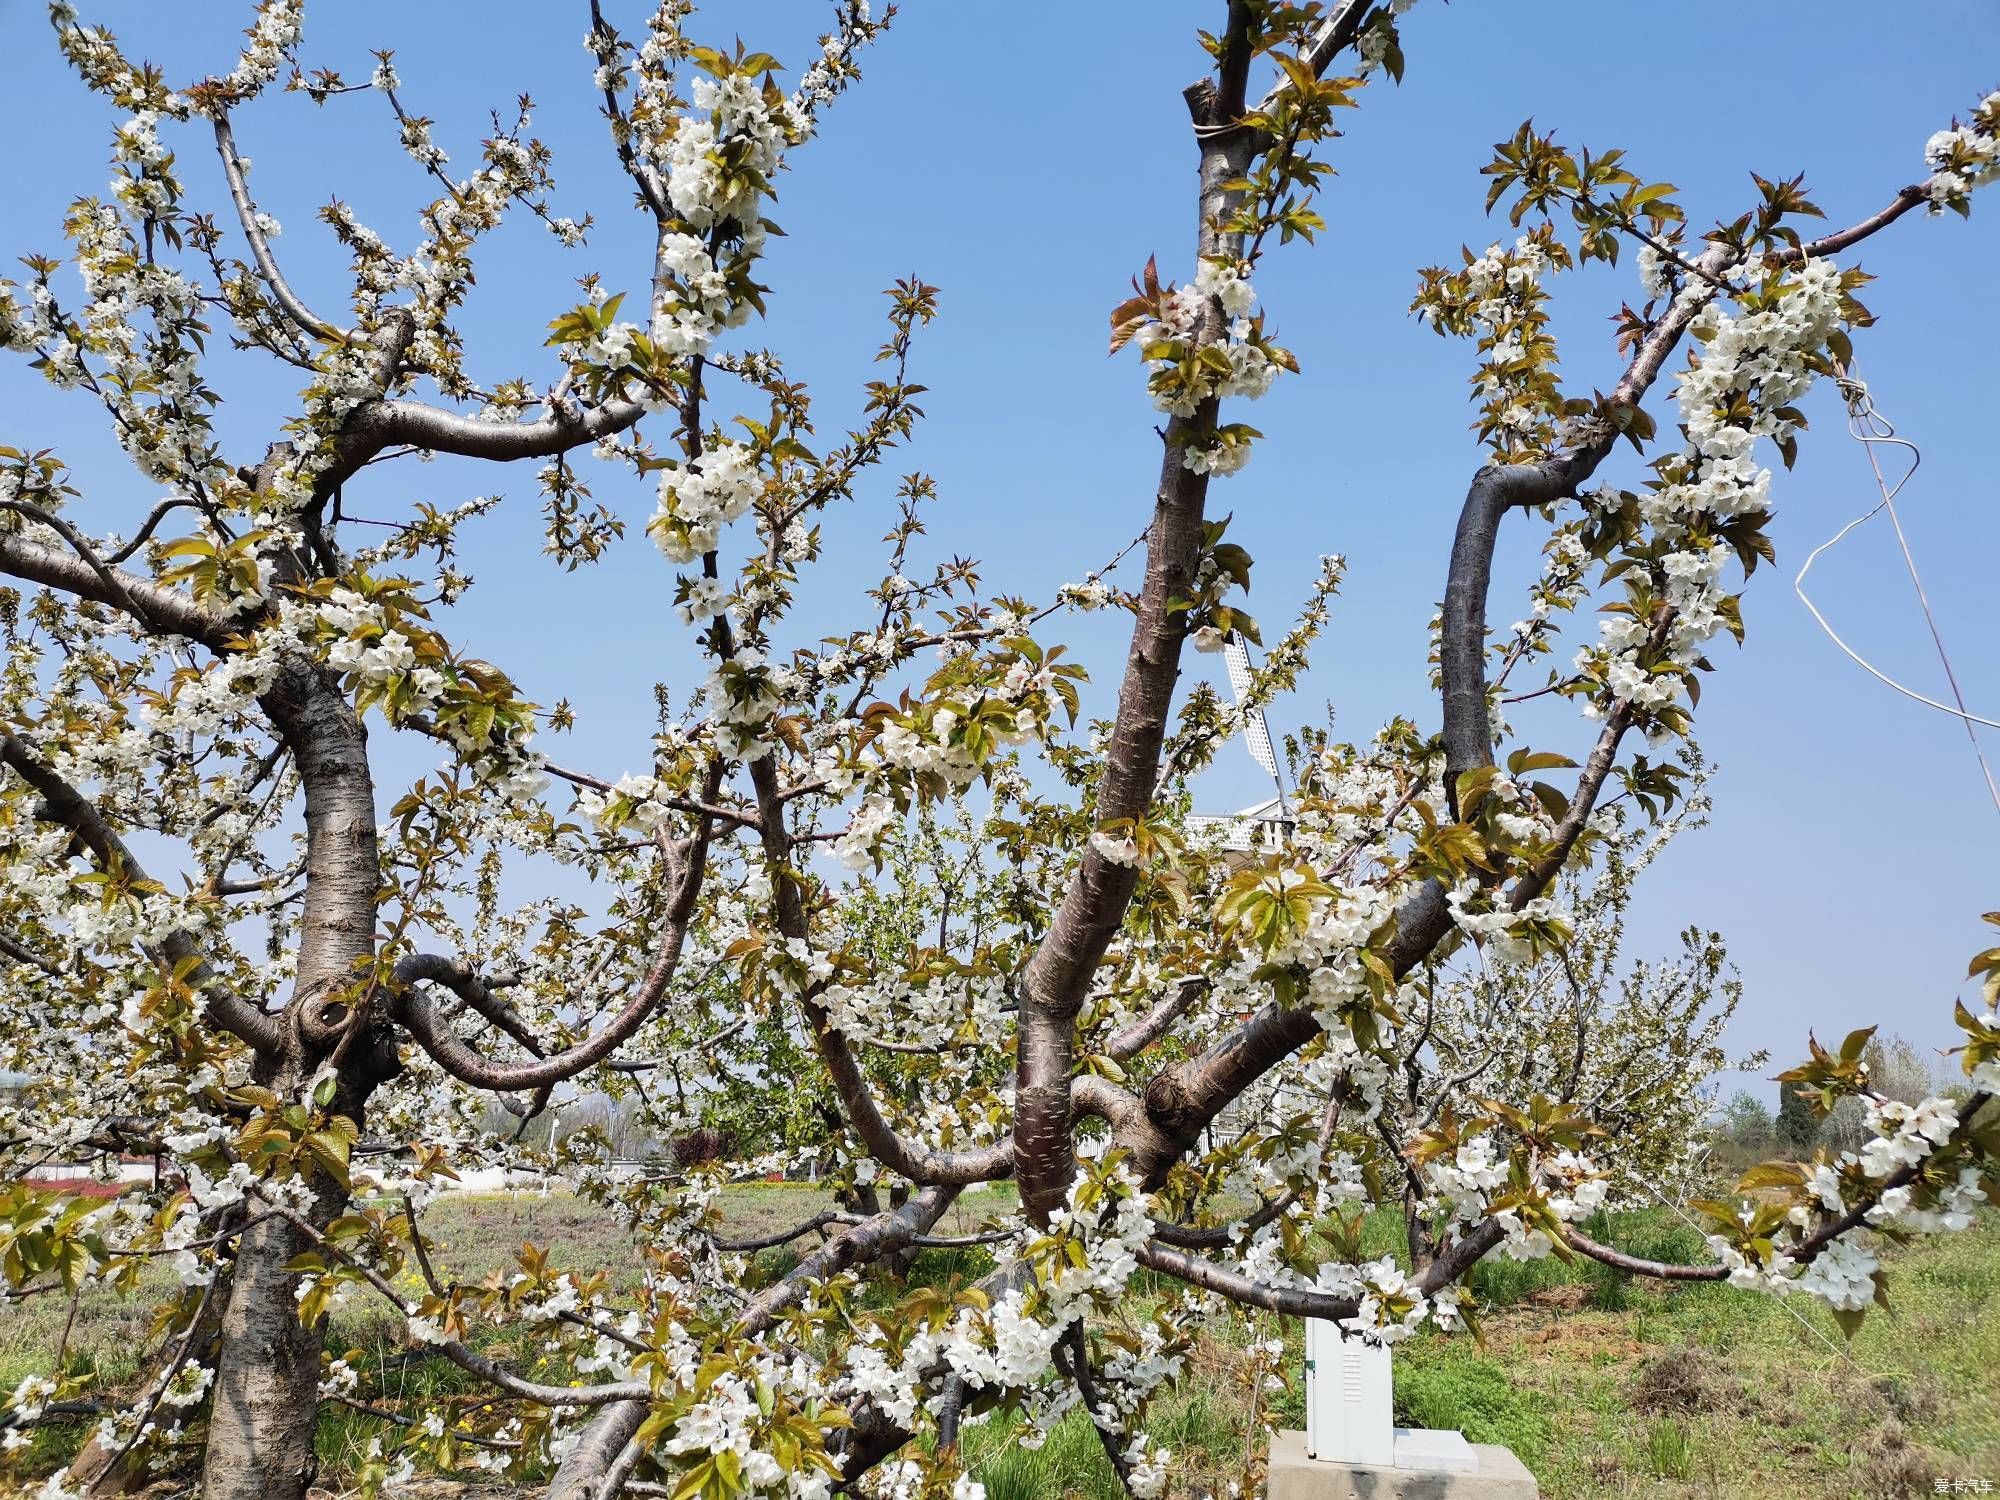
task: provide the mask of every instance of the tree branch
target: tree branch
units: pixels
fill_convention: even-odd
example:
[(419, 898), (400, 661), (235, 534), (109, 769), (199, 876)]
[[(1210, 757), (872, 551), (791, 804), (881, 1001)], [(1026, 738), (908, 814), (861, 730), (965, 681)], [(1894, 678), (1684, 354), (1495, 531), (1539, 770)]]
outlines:
[(233, 632), (228, 622), (202, 608), (189, 597), (96, 559), (93, 555), (69, 555), (16, 534), (0, 532), (0, 572), (128, 613), (151, 634), (173, 635), (193, 639), (220, 653)]
[(249, 194), (243, 163), (237, 151), (227, 111), (218, 109), (213, 117), (215, 139), (239, 222), (260, 272), (281, 311), (303, 334), (330, 341), (345, 338), (343, 331), (315, 315), (291, 289), (278, 266), (265, 234), (257, 222), (258, 212)]

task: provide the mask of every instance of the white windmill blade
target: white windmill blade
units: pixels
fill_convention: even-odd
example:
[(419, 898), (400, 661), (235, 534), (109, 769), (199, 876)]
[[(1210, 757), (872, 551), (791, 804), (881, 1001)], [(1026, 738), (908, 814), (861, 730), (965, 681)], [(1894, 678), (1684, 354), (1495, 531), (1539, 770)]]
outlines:
[(1236, 702), (1244, 711), (1244, 738), (1251, 757), (1275, 780), (1279, 779), (1278, 767), (1266, 717), (1262, 709), (1249, 703), (1252, 673), (1247, 646), (1241, 634), (1233, 631), (1225, 639), (1223, 651), (1228, 675)]

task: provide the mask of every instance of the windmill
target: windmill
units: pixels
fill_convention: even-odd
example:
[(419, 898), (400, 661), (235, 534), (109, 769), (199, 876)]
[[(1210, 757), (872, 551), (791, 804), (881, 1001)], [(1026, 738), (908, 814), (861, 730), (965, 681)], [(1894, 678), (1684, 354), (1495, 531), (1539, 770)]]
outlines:
[(1243, 738), (1251, 758), (1274, 780), (1275, 796), (1231, 815), (1193, 815), (1188, 820), (1189, 830), (1213, 835), (1226, 853), (1245, 855), (1283, 839), (1292, 822), (1286, 793), (1265, 713), (1251, 698), (1252, 670), (1247, 644), (1241, 634), (1233, 631), (1224, 640), (1223, 653), (1233, 696), (1243, 715)]

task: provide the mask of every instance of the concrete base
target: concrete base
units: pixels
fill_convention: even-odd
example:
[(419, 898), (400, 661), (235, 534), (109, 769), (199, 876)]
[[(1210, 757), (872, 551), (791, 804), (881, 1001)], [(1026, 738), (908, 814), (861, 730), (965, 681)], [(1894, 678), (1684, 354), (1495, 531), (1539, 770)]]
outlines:
[[(1269, 1459), (1268, 1500), (1538, 1500), (1539, 1492), (1534, 1476), (1509, 1449), (1494, 1445), (1467, 1445), (1477, 1461), (1475, 1469), (1362, 1466), (1316, 1460), (1307, 1456), (1304, 1433), (1283, 1428), (1274, 1434)], [(1407, 1446), (1413, 1458), (1429, 1446), (1423, 1433), (1398, 1431), (1399, 1459)]]

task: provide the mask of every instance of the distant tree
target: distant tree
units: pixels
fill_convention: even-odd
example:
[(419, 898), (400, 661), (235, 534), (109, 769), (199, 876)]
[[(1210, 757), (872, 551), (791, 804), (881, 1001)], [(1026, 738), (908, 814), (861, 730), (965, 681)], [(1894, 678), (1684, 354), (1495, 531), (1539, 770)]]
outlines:
[(1870, 1039), (1863, 1053), (1870, 1087), (1876, 1094), (1908, 1104), (1915, 1104), (1935, 1092), (1938, 1086), (1936, 1056), (1898, 1034), (1878, 1035)]
[(1819, 1137), (1820, 1121), (1802, 1089), (1781, 1084), (1778, 1108), (1774, 1124), (1776, 1138), (1781, 1147), (1798, 1156), (1811, 1152)]
[[(1932, 1056), (1900, 1035), (1877, 1035), (1870, 1037), (1861, 1056), (1873, 1094), (1908, 1105), (1915, 1105), (1934, 1092), (1936, 1073)], [(1858, 1152), (1871, 1135), (1867, 1102), (1859, 1096), (1841, 1099), (1819, 1124), (1817, 1142), (1832, 1153)]]
[(1719, 1128), (1721, 1135), (1734, 1145), (1750, 1150), (1768, 1149), (1775, 1138), (1775, 1122), (1772, 1113), (1761, 1101), (1746, 1091), (1738, 1091), (1731, 1096), (1720, 1113)]

